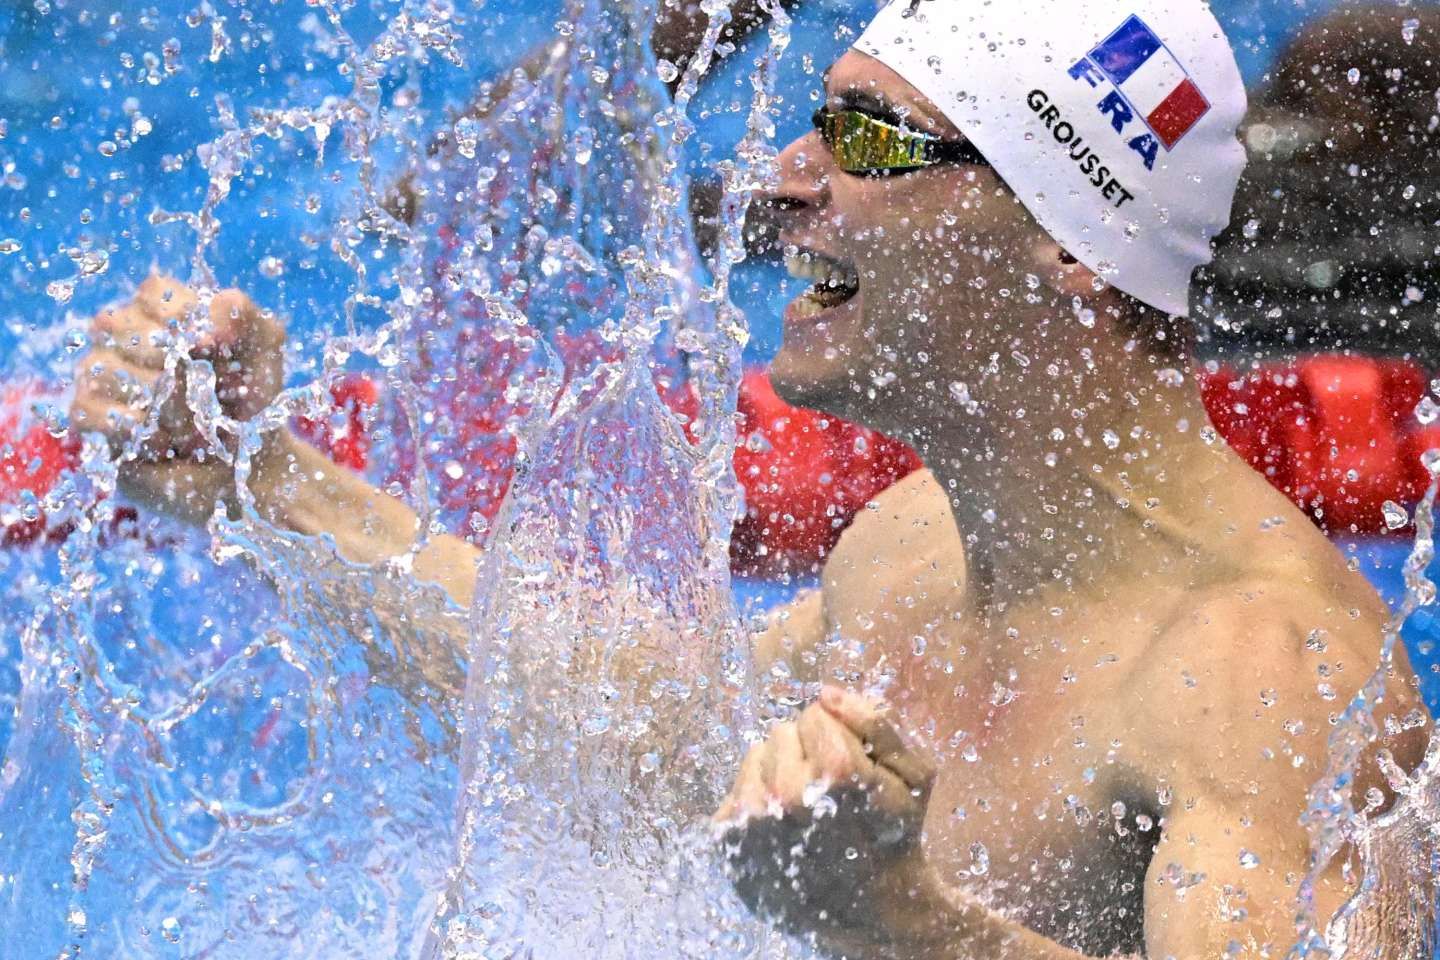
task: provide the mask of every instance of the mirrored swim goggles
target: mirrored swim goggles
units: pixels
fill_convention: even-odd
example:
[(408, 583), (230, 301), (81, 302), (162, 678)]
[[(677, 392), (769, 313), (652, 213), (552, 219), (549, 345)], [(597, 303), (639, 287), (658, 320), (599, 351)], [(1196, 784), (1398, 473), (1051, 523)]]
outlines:
[(833, 110), (822, 108), (813, 113), (812, 122), (832, 154), (838, 167), (850, 174), (877, 176), (905, 173), (942, 163), (989, 165), (974, 144), (964, 140), (952, 141), (908, 130), (858, 110)]

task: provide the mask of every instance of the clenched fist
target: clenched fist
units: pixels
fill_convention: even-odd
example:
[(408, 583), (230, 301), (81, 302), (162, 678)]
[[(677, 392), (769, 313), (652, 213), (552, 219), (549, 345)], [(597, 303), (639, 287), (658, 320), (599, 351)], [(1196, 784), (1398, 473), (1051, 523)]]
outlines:
[(814, 931), (826, 938), (877, 937), (903, 913), (925, 880), (918, 840), (935, 773), (931, 763), (905, 745), (876, 702), (839, 688), (826, 686), (818, 699), (793, 721), (773, 725), (767, 739), (748, 752), (732, 790), (713, 819), (722, 834), (731, 876), (741, 897), (753, 910), (793, 931)]
[[(198, 301), (194, 293), (172, 278), (154, 274), (142, 284), (133, 302), (103, 311), (93, 319), (90, 334), (92, 349), (78, 363), (70, 423), (76, 432), (100, 431), (117, 451), (153, 413), (155, 431), (143, 442), (138, 460), (121, 465), (120, 482), (128, 496), (186, 519), (201, 521), (210, 514), (216, 501), (233, 495), (233, 472), (198, 429), (186, 398), (188, 372), (184, 363), (177, 366), (175, 386), (158, 410), (153, 410), (165, 368), (166, 348)], [(189, 355), (212, 364), (220, 410), (238, 421), (253, 417), (275, 397), (283, 382), (284, 327), (273, 315), (256, 307), (243, 293), (229, 289), (216, 294), (209, 307), (209, 329)], [(221, 435), (221, 443), (233, 443), (234, 438)]]

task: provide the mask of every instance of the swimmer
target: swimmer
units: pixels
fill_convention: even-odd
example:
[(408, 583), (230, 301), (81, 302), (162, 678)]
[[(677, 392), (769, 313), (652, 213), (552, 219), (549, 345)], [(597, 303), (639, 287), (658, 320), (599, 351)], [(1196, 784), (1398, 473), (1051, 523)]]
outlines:
[[(812, 701), (750, 752), (717, 816), (739, 892), (761, 914), (844, 957), (1271, 956), (1288, 949), (1309, 843), (1297, 820), (1323, 764), (1330, 721), (1374, 665), (1385, 606), (1325, 538), (1210, 431), (1188, 358), (1187, 284), (1227, 217), (1241, 156), (1233, 138), (1244, 100), (1224, 36), (1198, 0), (1144, 0), (1133, 6), (1074, 0), (1014, 23), (1001, 6), (928, 1), (891, 7), (829, 72), (818, 129), (785, 151), (775, 206), (796, 272), (822, 279), (790, 308), (772, 379), (785, 396), (908, 438), (928, 464), (862, 512), (825, 565), (821, 588), (778, 614), (756, 650), (774, 678)], [(282, 432), (263, 451), (252, 483), (261, 509), (280, 526), (330, 536), (348, 559), (374, 563), (409, 549), (417, 524), (409, 510)], [(76, 419), (119, 437), (136, 411), (134, 384), (154, 382), (157, 360), (145, 344), (190, 296), (171, 279), (151, 278), (132, 303), (96, 318), (99, 345), (77, 375)], [(279, 321), (230, 292), (212, 305), (223, 400), (237, 413), (274, 393)], [(131, 495), (198, 520), (229, 495), (226, 476), (162, 435), (122, 477)], [(1104, 44), (1137, 13), (1127, 49), (1169, 56), (1202, 94), (1206, 109), (1163, 112), (1110, 101)], [(434, 537), (416, 557), (414, 571), (468, 608), (476, 553), (460, 538)], [(1405, 722), (1420, 707), (1402, 652), (1380, 713), (1396, 722), (1380, 743), (1406, 768), (1417, 762), (1425, 732)], [(1324, 913), (1350, 890), (1337, 869), (1317, 893)], [(1100, 184), (1073, 154), (1079, 136), (1108, 169)], [(1057, 111), (1048, 128), (1025, 99), (1036, 88)], [(1367, 760), (1354, 792), (1386, 788)], [(982, 32), (995, 49), (968, 47)]]
[[(1020, 6), (924, 0), (891, 4), (827, 73), (816, 130), (785, 149), (774, 205), (794, 273), (822, 279), (790, 305), (771, 380), (787, 401), (832, 412), (910, 441), (928, 466), (880, 496), (843, 536), (822, 573), (822, 587), (761, 637), (761, 654), (792, 692), (819, 694), (751, 750), (716, 818), (739, 892), (756, 911), (843, 958), (1078, 957), (1124, 953), (1161, 958), (1282, 956), (1294, 942), (1297, 888), (1310, 863), (1303, 815), (1309, 787), (1323, 771), (1332, 719), (1376, 663), (1386, 607), (1295, 506), (1216, 438), (1200, 402), (1186, 321), (1190, 277), (1227, 221), (1244, 154), (1235, 134), (1246, 100), (1223, 32), (1200, 0), (1057, 0)], [(1381, 712), (1393, 722), (1382, 742), (1408, 770), (1421, 758), (1427, 721), (1407, 662), (1397, 657)], [(1322, 918), (1350, 891), (1337, 863), (1316, 892)], [(1362, 764), (1354, 794), (1386, 789), (1373, 758)], [(1080, 138), (1099, 160), (1088, 174), (1074, 146)]]

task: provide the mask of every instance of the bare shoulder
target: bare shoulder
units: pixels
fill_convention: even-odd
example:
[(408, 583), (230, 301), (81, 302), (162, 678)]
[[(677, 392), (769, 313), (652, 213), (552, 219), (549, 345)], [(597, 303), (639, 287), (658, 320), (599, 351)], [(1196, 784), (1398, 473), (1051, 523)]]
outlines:
[[(1298, 798), (1324, 767), (1327, 739), (1337, 717), (1379, 666), (1388, 610), (1374, 590), (1331, 547), (1332, 556), (1219, 584), (1185, 599), (1160, 626), (1130, 681), (1137, 699), (1145, 704), (1147, 751), (1157, 763), (1178, 773), (1185, 766), (1194, 781), (1207, 781), (1220, 794), (1244, 795), (1256, 783), (1291, 784)], [(1378, 745), (1390, 749), (1402, 766), (1411, 767), (1422, 755), (1425, 736), (1415, 721), (1426, 714), (1403, 646), (1396, 650), (1377, 717), (1386, 732)]]
[(919, 633), (934, 635), (961, 606), (966, 582), (964, 545), (952, 513), (948, 497), (929, 470), (918, 470), (886, 490), (863, 508), (841, 538), (822, 571), (823, 604), (828, 623), (841, 631), (867, 632), (878, 625), (887, 636), (908, 638)]
[(859, 555), (879, 544), (902, 544), (912, 548), (917, 545), (934, 545), (942, 538), (958, 546), (959, 537), (949, 500), (940, 483), (931, 471), (922, 468), (913, 472), (879, 493), (859, 512), (840, 538), (831, 561), (852, 562), (860, 559)]
[(755, 663), (766, 676), (807, 681), (814, 680), (814, 651), (824, 638), (826, 627), (821, 593), (817, 588), (801, 592), (794, 600), (770, 613), (763, 627), (753, 639)]
[(879, 494), (859, 512), (842, 535), (824, 569), (826, 592), (859, 590), (864, 594), (867, 581), (912, 578), (930, 570), (942, 571), (949, 580), (963, 582), (965, 558), (963, 542), (955, 522), (948, 497), (930, 470), (917, 470)]

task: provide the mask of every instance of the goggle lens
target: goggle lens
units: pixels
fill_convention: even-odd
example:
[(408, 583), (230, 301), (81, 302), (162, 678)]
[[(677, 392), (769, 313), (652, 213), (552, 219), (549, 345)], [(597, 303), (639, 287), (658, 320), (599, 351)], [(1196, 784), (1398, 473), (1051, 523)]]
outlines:
[(911, 170), (926, 166), (924, 144), (932, 138), (902, 130), (859, 111), (847, 110), (834, 111), (821, 109), (815, 113), (814, 123), (841, 170), (852, 173), (865, 173), (886, 170)]
[(967, 141), (948, 141), (932, 136), (907, 130), (857, 110), (832, 110), (823, 108), (814, 112), (812, 122), (830, 151), (837, 166), (847, 173), (877, 175), (908, 172), (943, 162), (986, 164), (983, 156)]

